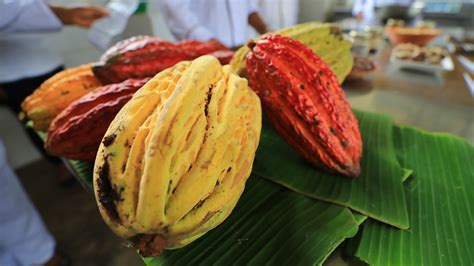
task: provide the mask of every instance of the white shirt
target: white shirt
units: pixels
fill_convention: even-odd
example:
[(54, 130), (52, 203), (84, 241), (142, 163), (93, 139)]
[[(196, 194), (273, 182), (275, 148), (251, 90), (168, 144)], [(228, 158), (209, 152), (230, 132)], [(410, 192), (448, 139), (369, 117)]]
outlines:
[[(107, 7), (110, 15), (100, 19), (93, 24), (88, 33), (89, 41), (93, 44), (100, 50), (104, 51), (114, 44), (122, 38), (122, 34), (126, 28), (129, 18), (136, 10), (139, 4), (139, 0), (108, 0)], [(158, 0), (150, 0), (154, 2)]]
[(62, 64), (62, 60), (58, 53), (51, 49), (47, 39), (39, 34), (31, 34), (31, 32), (43, 32), (56, 31), (61, 29), (62, 25), (60, 21), (49, 8), (44, 1), (38, 0), (0, 0), (0, 83), (9, 82), (25, 78), (38, 76), (46, 73), (58, 67)]
[[(0, 0), (0, 83), (10, 82), (26, 78), (40, 76), (53, 70), (64, 63), (60, 55), (53, 47), (46, 36), (42, 34), (46, 32), (58, 31), (63, 27), (62, 23), (51, 10), (47, 5), (47, 1), (39, 0)], [(119, 39), (127, 24), (129, 18), (133, 13), (138, 5), (139, 0), (110, 0), (107, 5), (110, 16), (105, 17), (95, 22), (92, 26), (89, 32), (89, 40), (99, 48), (104, 50), (115, 43)]]
[(227, 46), (232, 47), (243, 45), (249, 37), (248, 24), (248, 16), (257, 9), (251, 4), (250, 0), (160, 0), (160, 4), (164, 18), (172, 34), (179, 40), (188, 39), (207, 40), (214, 39), (218, 40)]
[(271, 30), (275, 30), (291, 26), (297, 24), (298, 16), (298, 10), (299, 0), (252, 0), (253, 4), (258, 8), (258, 12)]

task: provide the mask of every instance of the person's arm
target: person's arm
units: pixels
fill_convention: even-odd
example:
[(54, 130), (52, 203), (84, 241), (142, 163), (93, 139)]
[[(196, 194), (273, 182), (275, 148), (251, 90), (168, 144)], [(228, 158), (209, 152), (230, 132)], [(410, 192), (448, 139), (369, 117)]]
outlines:
[(74, 25), (87, 28), (97, 19), (107, 15), (107, 13), (103, 8), (92, 6), (69, 7), (61, 6), (48, 6), (44, 1), (38, 0), (18, 0), (14, 1), (0, 0), (0, 33), (21, 32), (31, 32), (54, 31), (60, 30), (63, 25)]
[(365, 1), (363, 0), (354, 0), (354, 4), (353, 6), (352, 13), (358, 21), (364, 20), (363, 19), (363, 6)]
[(248, 18), (248, 24), (252, 26), (258, 33), (263, 34), (269, 31), (267, 25), (261, 17), (258, 12), (258, 9), (256, 5), (257, 3), (253, 1), (249, 1), (247, 2), (248, 8), (248, 12), (247, 10)]
[(257, 12), (252, 12), (248, 17), (248, 22), (258, 33), (263, 34), (269, 31), (266, 24)]
[(85, 6), (71, 7), (54, 5), (50, 5), (50, 7), (53, 12), (59, 19), (65, 25), (73, 25), (85, 28), (89, 28), (95, 21), (103, 17), (108, 16), (109, 13), (104, 8), (97, 6)]
[(206, 41), (212, 39), (216, 39), (216, 36), (210, 31), (206, 27), (202, 26), (199, 20), (192, 10), (190, 10), (189, 6), (190, 0), (162, 0), (163, 13), (167, 14), (166, 15), (166, 22), (169, 28), (171, 33), (179, 40), (188, 39), (194, 39)]

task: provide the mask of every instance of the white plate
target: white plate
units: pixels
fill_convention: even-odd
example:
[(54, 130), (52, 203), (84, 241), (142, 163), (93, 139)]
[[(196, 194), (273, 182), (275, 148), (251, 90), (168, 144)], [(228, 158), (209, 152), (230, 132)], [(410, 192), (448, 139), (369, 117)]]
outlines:
[(433, 64), (413, 61), (413, 60), (398, 59), (392, 51), (390, 59), (391, 65), (399, 69), (412, 69), (420, 71), (431, 72), (435, 72), (454, 71), (454, 63), (449, 55), (442, 59), (439, 64)]

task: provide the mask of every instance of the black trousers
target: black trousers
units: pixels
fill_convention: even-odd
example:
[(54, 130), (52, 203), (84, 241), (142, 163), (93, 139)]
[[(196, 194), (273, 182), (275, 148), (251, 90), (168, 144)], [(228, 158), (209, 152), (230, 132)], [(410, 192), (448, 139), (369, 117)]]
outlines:
[[(55, 74), (65, 69), (61, 66), (52, 71), (47, 73), (40, 76), (22, 79), (17, 81), (6, 83), (0, 84), (0, 88), (2, 88), (7, 96), (7, 103), (11, 110), (17, 115), (21, 112), (21, 104), (26, 97), (33, 93), (33, 91), (37, 88), (46, 80)], [(44, 148), (44, 144), (40, 137), (34, 132), (34, 130), (28, 127), (23, 127), (35, 146), (47, 160), (53, 164), (58, 165), (62, 163), (59, 158), (48, 155)]]

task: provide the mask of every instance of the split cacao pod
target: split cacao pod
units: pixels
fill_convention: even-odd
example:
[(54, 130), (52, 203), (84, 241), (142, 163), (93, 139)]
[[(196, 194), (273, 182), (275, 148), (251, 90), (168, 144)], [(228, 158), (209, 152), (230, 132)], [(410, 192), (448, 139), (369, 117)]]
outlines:
[(260, 136), (261, 124), (261, 109), (258, 97), (247, 85), (247, 81), (231, 73), (228, 66), (223, 67), (214, 56), (205, 55), (190, 62), (182, 62), (158, 74), (135, 93), (133, 97), (119, 112), (109, 127), (100, 146), (95, 162), (93, 183), (98, 206), (104, 220), (115, 233), (131, 242), (143, 256), (157, 256), (164, 249), (174, 249), (188, 244), (223, 222), (235, 206), (249, 177)]
[[(94, 65), (93, 70), (95, 75), (105, 84), (118, 83), (126, 79), (151, 77), (163, 70), (174, 65), (179, 62), (184, 61), (191, 60), (203, 55), (212, 53), (216, 51), (225, 51), (229, 49), (218, 42), (214, 41), (203, 42), (195, 40), (190, 40), (174, 43), (150, 36), (137, 36), (120, 42), (112, 47), (101, 57), (100, 62)], [(229, 61), (228, 57), (223, 57), (223, 60)]]
[(334, 74), (321, 58), (302, 43), (287, 37), (274, 34), (265, 36), (252, 45), (251, 51), (247, 57), (247, 68), (249, 72), (251, 88), (259, 95), (264, 110), (271, 124), (280, 135), (303, 156), (313, 164), (319, 167), (348, 176), (354, 177), (359, 175), (360, 171), (359, 165), (362, 154), (362, 142), (357, 121), (345, 96)]
[(85, 95), (72, 103), (53, 120), (49, 128), (47, 139), (45, 143), (45, 147), (48, 152), (53, 155), (75, 160), (94, 161), (101, 141), (111, 122), (122, 107), (132, 98), (133, 94), (147, 82), (149, 78), (143, 79), (130, 79), (120, 83), (102, 86)]
[(40, 131), (47, 131), (53, 118), (63, 110), (71, 103), (89, 92), (94, 90), (101, 85), (100, 81), (96, 79), (91, 69), (91, 65), (82, 65), (77, 67), (62, 71), (47, 80), (29, 96), (22, 102), (22, 109), (33, 123), (33, 128)]

